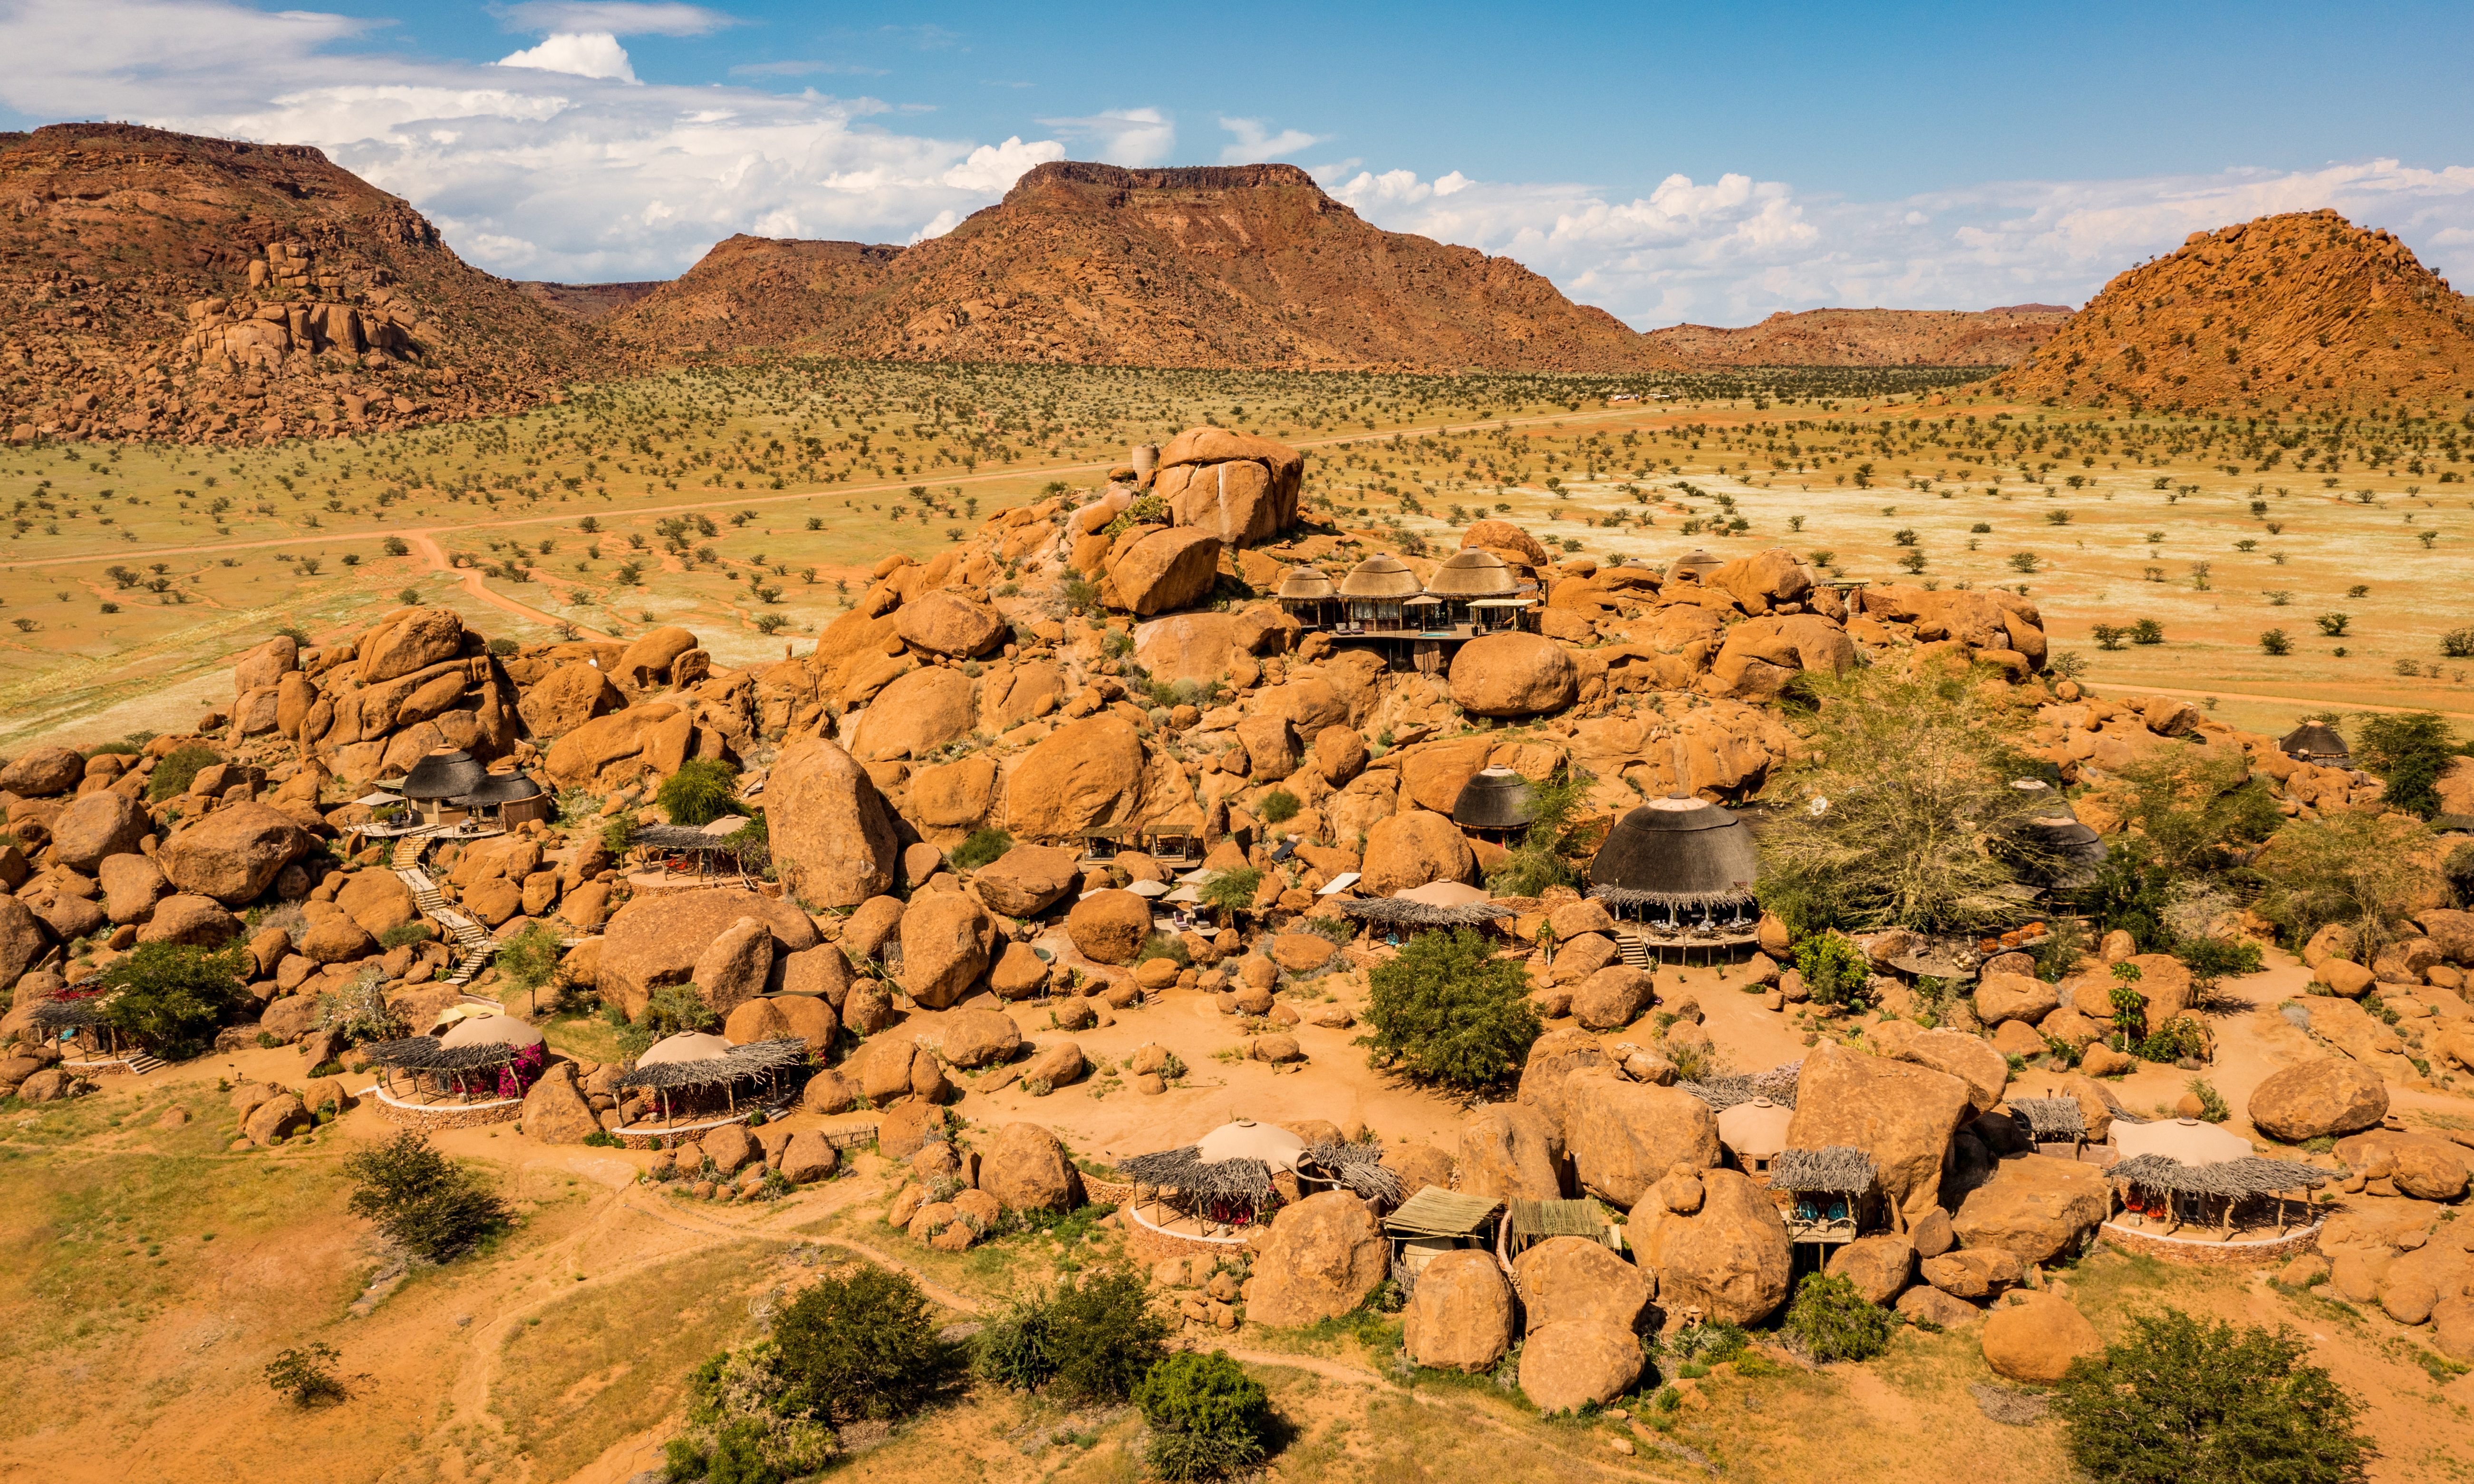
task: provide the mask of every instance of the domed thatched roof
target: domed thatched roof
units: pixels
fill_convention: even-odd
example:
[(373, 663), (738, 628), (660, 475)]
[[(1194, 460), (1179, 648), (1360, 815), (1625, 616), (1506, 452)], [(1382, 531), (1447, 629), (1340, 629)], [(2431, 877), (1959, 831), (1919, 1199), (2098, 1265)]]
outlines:
[(2316, 762), (2334, 762), (2347, 760), (2350, 755), (2348, 746), (2338, 730), (2322, 722), (2304, 722), (2279, 742), (2280, 750), (2290, 757)]
[(1278, 599), (1295, 600), (1327, 599), (1336, 596), (1336, 591), (1329, 577), (1321, 569), (1308, 565), (1299, 565), (1289, 570), (1275, 595)]
[(1416, 575), (1395, 556), (1388, 552), (1380, 552), (1363, 561), (1350, 571), (1338, 587), (1341, 597), (1356, 599), (1400, 599), (1419, 596), (1423, 588)]
[(492, 771), (462, 799), (465, 803), (473, 805), (499, 805), (539, 797), (544, 791), (542, 786), (528, 774), (517, 769)]
[(1724, 565), (1723, 560), (1701, 548), (1694, 548), (1672, 561), (1663, 575), (1663, 582), (1671, 583), (1681, 580), (1703, 580), (1709, 572)]
[(1424, 589), (1431, 596), (1459, 598), (1514, 596), (1518, 591), (1518, 579), (1502, 558), (1485, 547), (1467, 547), (1442, 564)]
[(482, 766), (463, 749), (440, 747), (424, 756), (407, 776), (403, 790), (404, 796), (409, 800), (450, 800), (463, 798), (482, 783), (486, 775)]
[(1451, 815), (1454, 823), (1464, 828), (1511, 829), (1526, 826), (1535, 820), (1537, 811), (1534, 792), (1527, 781), (1511, 768), (1490, 766), (1473, 775), (1458, 793)]
[(1758, 848), (1750, 828), (1729, 812), (1698, 798), (1656, 799), (1626, 814), (1612, 829), (1590, 866), (1591, 896), (1618, 903), (1680, 907), (1709, 906), (1750, 901), (1758, 871)]

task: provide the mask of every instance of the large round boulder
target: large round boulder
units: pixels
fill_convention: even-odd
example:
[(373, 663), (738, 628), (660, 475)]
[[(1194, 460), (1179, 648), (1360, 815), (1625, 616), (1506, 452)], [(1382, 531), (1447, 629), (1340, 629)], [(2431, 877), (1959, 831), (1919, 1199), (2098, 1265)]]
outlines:
[(1900, 1206), (1908, 1224), (1918, 1223), (1937, 1207), (1945, 1156), (1961, 1122), (1972, 1113), (1969, 1087), (1958, 1078), (1930, 1068), (1849, 1051), (1826, 1039), (1807, 1054), (1799, 1076), (1795, 1110), (1786, 1134), (1787, 1147), (1813, 1149), (1844, 1146), (1862, 1149), (1873, 1158), (1882, 1192)]
[(1078, 951), (1095, 962), (1119, 965), (1131, 963), (1153, 929), (1150, 905), (1144, 898), (1130, 891), (1104, 888), (1080, 899), (1066, 916), (1066, 932)]
[(393, 928), (419, 920), (422, 914), (410, 887), (389, 869), (363, 869), (347, 875), (333, 901), (340, 910), (373, 936), (382, 935)]
[(942, 1028), (942, 1051), (945, 1058), (955, 1066), (970, 1069), (1003, 1062), (1010, 1058), (1023, 1042), (1019, 1028), (1009, 1016), (992, 1010), (964, 1010), (948, 1016)]
[(707, 1007), (725, 1018), (743, 1004), (765, 992), (776, 954), (771, 922), (749, 914), (741, 917), (720, 933), (699, 953), (690, 974)]
[(892, 888), (900, 851), (889, 810), (867, 773), (843, 748), (824, 738), (803, 738), (784, 749), (768, 780), (766, 795), (771, 849), (784, 881), (792, 894), (818, 908), (854, 907)]
[(1079, 1190), (1079, 1179), (1061, 1142), (1049, 1130), (1033, 1124), (1017, 1122), (1002, 1127), (982, 1156), (979, 1185), (1007, 1210), (1068, 1210), (1074, 1205)]
[(40, 746), (28, 751), (0, 769), (0, 791), (28, 798), (46, 797), (66, 793), (78, 787), (85, 777), (85, 759), (72, 749), (57, 746)]
[(2287, 1143), (2299, 1143), (2323, 1136), (2350, 1134), (2376, 1126), (2389, 1111), (2389, 1091), (2377, 1072), (2358, 1061), (2332, 1058), (2302, 1062), (2271, 1074), (2255, 1087), (2246, 1105), (2250, 1120), (2258, 1130)]
[(1411, 809), (1379, 820), (1369, 830), (1363, 859), (1361, 888), (1368, 895), (1386, 896), (1437, 882), (1470, 882), (1475, 874), (1475, 858), (1467, 839), (1446, 815), (1429, 811)]
[(1140, 738), (1130, 721), (1112, 711), (1067, 723), (1027, 750), (1007, 774), (1006, 792), (1008, 826), (1017, 839), (1060, 839), (1133, 814), (1141, 805), (1144, 761)]
[(1636, 1328), (1654, 1295), (1650, 1275), (1598, 1241), (1577, 1236), (1551, 1237), (1525, 1250), (1514, 1263), (1515, 1276), (1523, 1300), (1527, 1325), (1532, 1328), (1567, 1322), (1597, 1322), (1629, 1331)]
[(993, 911), (1008, 916), (1027, 918), (1045, 911), (1072, 891), (1080, 880), (1079, 853), (1064, 847), (1018, 844), (975, 873), (972, 882), (982, 900)]
[(219, 808), (174, 834), (157, 855), (170, 884), (180, 891), (213, 897), (227, 906), (243, 906), (266, 892), (281, 870), (309, 852), (313, 839), (296, 820), (272, 807), (252, 801)]
[(1474, 1112), (1463, 1129), (1456, 1153), (1462, 1193), (1495, 1200), (1554, 1200), (1563, 1198), (1559, 1171), (1563, 1151), (1561, 1131), (1540, 1107), (1518, 1104), (1496, 1104)]
[(2034, 1155), (1999, 1160), (1992, 1179), (1968, 1193), (1952, 1221), (1953, 1229), (1964, 1248), (2005, 1251), (2027, 1264), (2047, 1262), (2080, 1246), (2110, 1212), (2112, 1192), (2101, 1168), (2069, 1159)]
[(94, 874), (105, 858), (136, 852), (141, 839), (154, 827), (147, 811), (132, 797), (109, 789), (84, 794), (60, 812), (51, 822), (54, 852), (61, 863), (84, 873)]
[(1984, 1358), (1993, 1372), (2013, 1380), (2044, 1387), (2062, 1380), (2074, 1360), (2101, 1353), (2104, 1345), (2094, 1326), (2067, 1299), (2047, 1292), (2028, 1292), (1992, 1309), (1979, 1339)]
[(974, 682), (958, 669), (928, 666), (901, 675), (882, 690), (862, 714), (852, 734), (851, 753), (862, 762), (925, 756), (970, 734), (976, 716)]
[(1389, 1248), (1381, 1229), (1364, 1201), (1349, 1192), (1334, 1190), (1313, 1195), (1281, 1209), (1258, 1248), (1252, 1277), (1245, 1287), (1249, 1319), (1279, 1327), (1309, 1325), (1350, 1312), (1389, 1275)]
[(1540, 1108), (1559, 1132), (1566, 1127), (1564, 1088), (1573, 1073), (1607, 1067), (1612, 1063), (1603, 1042), (1584, 1030), (1566, 1028), (1547, 1032), (1533, 1042), (1522, 1065), (1517, 1093), (1517, 1102)]
[(1524, 632), (1507, 632), (1477, 638), (1463, 645), (1450, 664), (1448, 677), (1453, 701), (1467, 713), (1493, 718), (1523, 718), (1558, 711), (1571, 704), (1578, 691), (1578, 670), (1568, 651), (1553, 640)]
[(1680, 1163), (1701, 1170), (1717, 1164), (1721, 1149), (1710, 1105), (1682, 1088), (1637, 1083), (1605, 1069), (1573, 1073), (1563, 1085), (1564, 1145), (1583, 1188), (1628, 1211), (1640, 1203), (1653, 1184)]
[(551, 741), (596, 718), (625, 708), (625, 696), (597, 666), (581, 659), (558, 667), (525, 689), (516, 710), (536, 740)]
[(1513, 1310), (1511, 1291), (1492, 1253), (1482, 1249), (1447, 1252), (1432, 1258), (1419, 1275), (1414, 1296), (1402, 1314), (1403, 1345), (1411, 1359), (1422, 1367), (1476, 1373), (1491, 1370), (1508, 1350), (1512, 1335)]
[(895, 633), (906, 643), (917, 648), (958, 659), (980, 655), (997, 646), (1008, 632), (1007, 622), (994, 608), (953, 592), (940, 590), (920, 596), (905, 603), (895, 614)]
[(1654, 1001), (1654, 980), (1648, 972), (1619, 962), (1595, 970), (1573, 990), (1571, 1011), (1579, 1026), (1591, 1031), (1619, 1030), (1629, 1025)]
[(597, 971), (598, 991), (631, 1017), (642, 1014), (653, 988), (689, 983), (707, 949), (743, 918), (754, 917), (769, 931), (776, 955), (815, 948), (819, 940), (813, 921), (792, 903), (738, 888), (654, 892), (635, 897), (612, 916), (605, 930)]
[(1661, 1302), (1670, 1309), (1695, 1307), (1707, 1318), (1750, 1325), (1767, 1317), (1787, 1302), (1792, 1267), (1792, 1251), (1781, 1215), (1766, 1191), (1738, 1171), (1712, 1168), (1701, 1173), (1702, 1199), (1698, 1209), (1687, 1214), (1662, 1208), (1662, 1203), (1645, 1203), (1640, 1209), (1652, 1212), (1645, 1228), (1637, 1210), (1631, 1230), (1640, 1261), (1659, 1272)]
[(1112, 548), (1106, 571), (1124, 609), (1141, 617), (1196, 605), (1211, 590), (1217, 577), (1222, 543), (1218, 535), (1193, 526), (1156, 531)]
[(900, 931), (904, 963), (901, 978), (904, 989), (921, 1006), (931, 1010), (948, 1008), (969, 991), (986, 971), (997, 934), (996, 924), (977, 900), (957, 891), (930, 891), (913, 898), (904, 912)]
[(1589, 1404), (1604, 1404), (1626, 1393), (1640, 1376), (1644, 1350), (1632, 1330), (1612, 1325), (1583, 1321), (1531, 1327), (1523, 1344), (1517, 1383), (1534, 1406), (1548, 1414), (1575, 1411)]
[(365, 686), (399, 678), (458, 656), (466, 634), (461, 619), (453, 610), (441, 607), (413, 607), (392, 611), (357, 641), (354, 649), (357, 665), (355, 677)]
[(1897, 1232), (1877, 1232), (1837, 1247), (1828, 1259), (1827, 1271), (1831, 1275), (1848, 1278), (1869, 1302), (1888, 1306), (1912, 1281), (1916, 1264), (1916, 1252), (1907, 1236)]

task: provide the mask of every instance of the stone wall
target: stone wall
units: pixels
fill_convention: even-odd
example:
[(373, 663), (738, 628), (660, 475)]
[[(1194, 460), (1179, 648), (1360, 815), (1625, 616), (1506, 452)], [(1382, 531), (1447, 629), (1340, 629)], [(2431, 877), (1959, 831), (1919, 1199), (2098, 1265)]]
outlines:
[(430, 1130), (477, 1127), (518, 1121), (523, 1105), (521, 1099), (495, 1100), (479, 1104), (460, 1103), (412, 1104), (394, 1099), (382, 1088), (374, 1088), (368, 1099), (383, 1121), (404, 1127)]
[(2321, 1223), (2291, 1232), (2284, 1238), (2264, 1242), (2225, 1242), (2135, 1229), (2109, 1221), (2100, 1226), (2101, 1238), (2123, 1252), (2186, 1265), (2231, 1267), (2280, 1265), (2316, 1245)]

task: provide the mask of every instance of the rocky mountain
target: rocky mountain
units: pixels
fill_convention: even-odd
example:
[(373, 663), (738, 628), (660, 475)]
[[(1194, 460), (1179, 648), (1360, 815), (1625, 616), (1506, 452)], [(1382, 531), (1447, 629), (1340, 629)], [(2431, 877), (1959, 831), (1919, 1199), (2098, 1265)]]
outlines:
[(587, 322), (597, 321), (625, 308), (665, 285), (666, 280), (645, 280), (577, 284), (521, 280), (516, 285), (548, 306)]
[(864, 357), (1174, 366), (1610, 371), (1663, 369), (1677, 363), (1605, 311), (1572, 304), (1546, 280), (1511, 260), (1372, 227), (1292, 165), (1142, 170), (1060, 161), (1026, 173), (1000, 205), (974, 214), (949, 233), (902, 250), (733, 237), (686, 276), (613, 321), (612, 334), (650, 353), (794, 344)]
[(2030, 304), (1972, 311), (1825, 308), (1801, 312), (1778, 311), (1755, 326), (1733, 329), (1686, 324), (1648, 332), (1648, 341), (1693, 367), (1809, 366), (2014, 366), (2053, 334), (2073, 312), (2067, 305)]
[(2393, 400), (2411, 404), (2458, 403), (2474, 381), (2474, 308), (2388, 231), (2355, 227), (2332, 209), (2265, 217), (2191, 236), (2177, 251), (2120, 275), (2028, 359), (1992, 383), (2001, 395), (2092, 402), (2125, 401), (2184, 407), (2236, 401), (2271, 408), (2346, 406)]
[(67, 124), (0, 134), (0, 433), (21, 441), (48, 433), (194, 439), (292, 435), (470, 417), (522, 408), (553, 396), (565, 379), (599, 369), (604, 359), (576, 321), (513, 284), (463, 263), (422, 214), (306, 148), (218, 140), (124, 125)]

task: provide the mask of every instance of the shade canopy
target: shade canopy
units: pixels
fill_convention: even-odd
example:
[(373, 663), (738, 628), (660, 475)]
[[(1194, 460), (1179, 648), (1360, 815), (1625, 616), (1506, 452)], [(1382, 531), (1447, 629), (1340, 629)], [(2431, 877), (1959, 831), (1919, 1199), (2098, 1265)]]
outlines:
[(638, 1068), (654, 1065), (680, 1064), (718, 1059), (728, 1057), (733, 1049), (731, 1043), (719, 1035), (705, 1033), (682, 1032), (657, 1042), (637, 1058)]
[(1758, 873), (1758, 849), (1750, 829), (1732, 813), (1695, 797), (1657, 799), (1630, 811), (1613, 826), (1590, 866), (1591, 895), (1622, 904), (1700, 907), (1750, 901)]
[(1720, 1111), (1715, 1118), (1720, 1143), (1739, 1158), (1771, 1159), (1787, 1147), (1787, 1130), (1795, 1111), (1766, 1097), (1758, 1097)]
[(1538, 811), (1535, 791), (1527, 779), (1509, 767), (1490, 766), (1471, 776), (1457, 794), (1451, 815), (1454, 823), (1464, 828), (1490, 829), (1521, 829), (1534, 821)]
[(2217, 1125), (2187, 1118), (2137, 1124), (2115, 1122), (2109, 1138), (2124, 1159), (2146, 1155), (2168, 1157), (2189, 1168), (2248, 1157), (2254, 1153), (2248, 1140)]
[(407, 776), (403, 788), (404, 797), (415, 800), (443, 801), (463, 798), (483, 783), (487, 775), (483, 766), (463, 749), (440, 747), (424, 756)]
[(1154, 898), (1167, 895), (1171, 889), (1164, 884), (1156, 881), (1139, 880), (1130, 883), (1125, 889), (1140, 897)]
[(514, 1017), (485, 1013), (461, 1020), (440, 1037), (442, 1044), (449, 1048), (473, 1045), (498, 1044), (521, 1048), (542, 1044), (544, 1037), (538, 1029)]
[(1328, 575), (1320, 569), (1309, 565), (1300, 565), (1288, 570), (1275, 596), (1282, 600), (1321, 600), (1335, 597), (1336, 590)]
[(1253, 1159), (1275, 1171), (1295, 1171), (1307, 1147), (1298, 1135), (1274, 1125), (1240, 1119), (1223, 1126), (1202, 1137), (1196, 1146), (1197, 1158), (1207, 1164), (1233, 1159)]
[(1388, 552), (1380, 552), (1360, 563), (1348, 572), (1340, 585), (1338, 594), (1345, 598), (1399, 600), (1418, 596), (1423, 590), (1420, 581), (1397, 557)]
[(1503, 597), (1512, 596), (1518, 591), (1518, 578), (1498, 554), (1482, 547), (1470, 547), (1460, 551), (1442, 564), (1425, 585), (1425, 592), (1436, 596), (1459, 598)]

